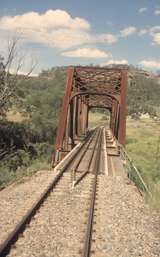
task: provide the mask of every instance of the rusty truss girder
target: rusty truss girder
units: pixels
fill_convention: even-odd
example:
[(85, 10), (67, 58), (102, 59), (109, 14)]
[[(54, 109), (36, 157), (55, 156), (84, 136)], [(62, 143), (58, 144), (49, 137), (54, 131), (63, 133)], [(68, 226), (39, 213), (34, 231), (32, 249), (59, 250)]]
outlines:
[(122, 145), (126, 144), (125, 143), (126, 123), (126, 101), (127, 79), (127, 70), (91, 67), (70, 67), (67, 72), (68, 73), (63, 103), (60, 115), (59, 125), (57, 131), (54, 160), (56, 164), (76, 145), (80, 138), (85, 136), (87, 132), (88, 126), (88, 113), (90, 108), (96, 107), (105, 108), (109, 110), (110, 114), (110, 127), (113, 133), (113, 134)]

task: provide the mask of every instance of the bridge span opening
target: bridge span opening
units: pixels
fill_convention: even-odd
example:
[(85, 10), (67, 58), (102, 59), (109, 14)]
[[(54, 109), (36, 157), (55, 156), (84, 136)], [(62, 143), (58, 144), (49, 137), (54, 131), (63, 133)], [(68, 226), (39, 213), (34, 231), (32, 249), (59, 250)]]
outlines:
[(89, 109), (88, 125), (88, 129), (94, 128), (98, 126), (105, 126), (107, 128), (111, 127), (110, 126), (111, 115), (110, 111), (105, 108), (101, 108), (93, 107)]

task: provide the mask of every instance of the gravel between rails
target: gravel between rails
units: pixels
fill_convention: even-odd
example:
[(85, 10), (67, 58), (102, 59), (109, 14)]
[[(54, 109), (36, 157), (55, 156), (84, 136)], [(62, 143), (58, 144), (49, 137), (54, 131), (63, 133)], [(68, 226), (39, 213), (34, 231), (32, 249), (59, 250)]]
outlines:
[(92, 257), (139, 257), (137, 256), (146, 257), (160, 257), (160, 219), (156, 213), (152, 213), (148, 206), (144, 202), (144, 200), (134, 185), (130, 183), (128, 179), (119, 176), (115, 177), (106, 177), (102, 175), (98, 177), (98, 185), (94, 221), (95, 223), (93, 227), (94, 232), (93, 235), (92, 251), (93, 251)]
[(14, 228), (16, 224), (20, 221), (22, 217), (26, 212), (39, 197), (53, 179), (55, 175), (52, 171), (39, 171), (31, 177), (27, 177), (9, 186), (1, 191), (0, 192), (0, 241), (1, 243)]
[[(160, 220), (157, 213), (153, 213), (145, 203), (144, 200), (138, 192), (137, 188), (126, 178), (118, 176), (112, 177), (99, 174), (97, 191), (93, 230), (93, 240), (91, 248), (92, 252), (91, 257), (160, 257)], [(58, 183), (56, 187), (46, 200), (20, 238), (12, 249), (8, 257), (81, 257), (84, 244), (84, 238), (89, 205), (90, 201), (90, 192), (93, 175), (89, 174), (73, 189), (71, 189), (71, 176), (68, 172), (63, 177)], [(13, 229), (13, 225), (21, 218), (22, 214), (39, 195), (54, 177), (52, 172), (45, 173), (41, 172), (30, 180), (22, 184), (18, 184), (1, 191), (0, 196), (3, 192), (3, 200), (0, 204), (1, 208), (1, 238), (5, 237), (6, 230)], [(7, 208), (4, 207), (7, 202)]]
[(28, 228), (24, 231), (23, 236), (17, 242), (14, 248), (12, 248), (8, 257), (29, 257), (33, 256), (42, 257), (80, 257), (82, 253), (84, 233), (86, 218), (90, 195), (91, 183), (93, 176), (91, 174), (86, 177), (72, 190), (69, 182), (70, 180), (70, 174), (66, 173), (59, 182), (57, 186), (49, 196), (42, 206), (39, 211), (32, 220)]

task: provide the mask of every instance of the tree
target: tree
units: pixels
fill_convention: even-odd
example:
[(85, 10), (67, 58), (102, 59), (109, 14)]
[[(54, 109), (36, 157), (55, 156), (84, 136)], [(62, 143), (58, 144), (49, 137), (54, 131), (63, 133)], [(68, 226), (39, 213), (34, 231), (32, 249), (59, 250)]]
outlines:
[[(8, 51), (6, 61), (4, 59), (0, 54), (0, 118), (4, 117), (13, 100), (16, 96), (16, 89), (18, 77), (18, 73), (21, 68), (23, 65), (24, 56), (22, 56), (18, 57), (17, 45), (18, 45), (19, 38), (13, 38), (12, 40), (8, 42)], [(24, 78), (28, 78), (28, 77), (32, 72), (35, 67), (35, 64), (32, 64), (30, 69), (28, 73), (24, 76), (22, 76), (24, 80)], [(15, 69), (14, 75), (12, 72), (11, 74), (11, 69), (14, 64), (14, 71)]]

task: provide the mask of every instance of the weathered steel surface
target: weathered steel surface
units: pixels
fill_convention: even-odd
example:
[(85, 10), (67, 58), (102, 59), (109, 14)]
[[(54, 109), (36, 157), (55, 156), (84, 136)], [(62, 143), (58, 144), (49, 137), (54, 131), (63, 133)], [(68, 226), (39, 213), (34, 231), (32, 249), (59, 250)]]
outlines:
[(63, 103), (60, 116), (59, 124), (57, 132), (56, 143), (56, 149), (61, 149), (63, 141), (65, 130), (66, 123), (67, 119), (67, 116), (69, 105), (71, 93), (73, 83), (74, 69), (75, 68), (71, 68), (69, 69), (68, 70), (68, 74), (66, 86), (65, 93), (63, 101)]
[(109, 110), (111, 118), (110, 121), (110, 126), (113, 132), (113, 135), (118, 139), (120, 143), (124, 145), (125, 141), (125, 122), (126, 102), (127, 76), (127, 70), (90, 67), (76, 67), (68, 69), (68, 76), (62, 109), (61, 111), (59, 127), (58, 126), (57, 135), (55, 148), (56, 150), (56, 158), (57, 162), (62, 159), (61, 152), (66, 153), (72, 149), (77, 142), (78, 138), (83, 137), (86, 133), (88, 126), (88, 112), (91, 108), (96, 107), (104, 108)]
[(122, 71), (121, 84), (121, 91), (120, 108), (120, 112), (119, 129), (118, 138), (119, 142), (123, 145), (125, 145), (126, 128), (126, 102), (127, 86), (127, 71)]

